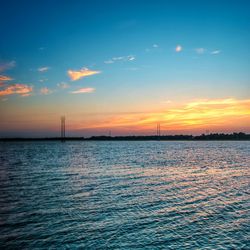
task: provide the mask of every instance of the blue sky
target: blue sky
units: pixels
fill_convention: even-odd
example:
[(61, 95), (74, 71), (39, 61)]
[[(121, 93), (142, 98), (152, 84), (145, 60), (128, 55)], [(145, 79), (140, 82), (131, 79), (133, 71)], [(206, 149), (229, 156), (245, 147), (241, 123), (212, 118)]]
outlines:
[[(50, 115), (57, 118), (63, 112), (72, 117), (72, 134), (84, 133), (85, 128), (96, 131), (105, 114), (113, 113), (120, 114), (128, 112), (160, 112), (175, 107), (182, 107), (195, 100), (219, 100), (231, 98), (240, 101), (249, 99), (250, 89), (250, 1), (245, 1), (6, 1), (1, 4), (0, 26), (1, 30), (0, 53), (0, 76), (7, 76), (13, 80), (2, 80), (0, 101), (3, 120), (0, 126), (1, 135), (24, 135), (32, 129), (27, 125), (40, 119), (38, 113), (43, 115), (44, 126), (36, 130), (34, 125), (34, 136), (50, 132), (56, 134), (56, 129), (50, 124), (51, 120)], [(69, 70), (76, 72), (99, 72), (73, 80), (69, 75)], [(87, 124), (75, 117), (83, 116), (91, 121), (91, 114), (100, 114), (103, 116)], [(113, 127), (119, 127), (119, 131), (135, 131), (135, 127), (128, 127), (127, 123)], [(23, 124), (21, 131), (15, 125), (10, 130), (9, 126), (14, 120)], [(241, 124), (237, 129), (248, 130), (248, 125)], [(25, 88), (24, 92), (18, 93), (17, 89)], [(23, 116), (16, 117), (21, 111)], [(23, 84), (18, 87), (13, 84)], [(172, 105), (163, 106), (164, 103)], [(26, 87), (32, 86), (32, 90)]]

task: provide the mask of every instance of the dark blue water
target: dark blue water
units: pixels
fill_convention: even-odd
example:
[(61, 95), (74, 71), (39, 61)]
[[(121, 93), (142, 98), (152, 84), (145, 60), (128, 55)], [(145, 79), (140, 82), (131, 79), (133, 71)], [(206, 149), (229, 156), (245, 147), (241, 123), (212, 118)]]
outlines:
[(250, 142), (135, 142), (22, 142), (0, 143), (0, 249), (9, 249), (127, 249), (250, 249), (249, 241), (250, 209), (249, 196)]

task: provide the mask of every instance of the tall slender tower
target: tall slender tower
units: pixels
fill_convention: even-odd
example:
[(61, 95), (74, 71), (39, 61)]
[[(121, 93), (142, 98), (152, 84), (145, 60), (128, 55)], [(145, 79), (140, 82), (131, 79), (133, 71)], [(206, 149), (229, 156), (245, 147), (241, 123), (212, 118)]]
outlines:
[(65, 139), (65, 116), (61, 116), (61, 140), (64, 141)]
[(157, 126), (157, 136), (160, 137), (161, 133), (160, 124), (158, 121)]

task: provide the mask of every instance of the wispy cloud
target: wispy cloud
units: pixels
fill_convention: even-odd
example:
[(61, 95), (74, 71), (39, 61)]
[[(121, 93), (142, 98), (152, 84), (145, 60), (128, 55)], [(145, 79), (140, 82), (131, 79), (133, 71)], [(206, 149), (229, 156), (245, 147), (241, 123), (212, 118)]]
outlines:
[(159, 47), (159, 45), (157, 44), (153, 44), (152, 47), (148, 48), (145, 49), (146, 52), (150, 52), (158, 49)]
[(75, 81), (78, 80), (87, 76), (89, 76), (101, 73), (100, 71), (89, 70), (88, 68), (83, 68), (77, 71), (73, 70), (68, 70), (68, 73), (67, 71), (69, 78), (70, 76), (71, 81)]
[(38, 81), (42, 83), (49, 80), (45, 78), (46, 79), (41, 79)]
[(131, 61), (135, 60), (135, 56), (131, 55), (126, 56), (114, 57), (111, 59), (114, 61)]
[(187, 108), (191, 108), (200, 106), (214, 106), (214, 105), (218, 107), (219, 104), (220, 108), (222, 106), (229, 105), (233, 105), (238, 103), (242, 103), (242, 100), (237, 100), (233, 98), (226, 98), (224, 99), (202, 99), (195, 101), (191, 102), (187, 104)]
[(173, 102), (170, 100), (165, 100), (167, 101), (163, 101), (160, 103), (165, 104), (171, 104)]
[(89, 88), (80, 88), (80, 89), (75, 91), (71, 91), (70, 93), (75, 94), (88, 93), (92, 93), (96, 90), (93, 88), (87, 87)]
[(197, 54), (204, 54), (206, 50), (203, 48), (196, 48), (195, 50)]
[(6, 86), (4, 89), (0, 90), (0, 96), (4, 96), (9, 95), (18, 94), (22, 96), (26, 96), (31, 94), (33, 90), (33, 87), (25, 84), (11, 84), (13, 85)]
[(8, 76), (0, 75), (0, 82), (7, 81), (9, 81), (14, 80), (12, 78)]
[(221, 53), (221, 50), (215, 50), (211, 52), (212, 55), (216, 55)]
[(14, 67), (15, 67), (16, 63), (14, 60), (13, 61), (7, 62), (0, 62), (0, 72), (2, 72), (10, 69)]
[(57, 86), (62, 89), (66, 89), (70, 87), (70, 85), (66, 83), (62, 82), (60, 83), (58, 83)]
[(40, 89), (40, 93), (44, 95), (47, 95), (52, 93), (52, 90), (48, 89), (50, 88), (44, 87)]
[(110, 64), (114, 63), (114, 61), (110, 59), (111, 60), (107, 60), (103, 62), (106, 64)]
[(140, 131), (149, 129), (150, 130), (155, 127), (156, 122), (161, 122), (162, 129), (171, 130), (182, 130), (180, 131), (191, 129), (205, 129), (209, 126), (211, 129), (224, 128), (238, 128), (246, 126), (250, 121), (250, 99), (240, 100), (233, 98), (227, 98), (225, 99), (208, 99), (192, 101), (182, 105), (177, 105), (171, 104), (170, 108), (162, 110), (158, 112), (142, 112), (136, 114), (132, 112), (127, 114), (120, 114), (110, 115), (104, 123), (97, 120), (94, 126), (97, 127), (106, 127), (113, 128), (117, 127), (128, 128), (139, 128)]
[(31, 96), (31, 93), (26, 93), (21, 95), (22, 97), (26, 97)]
[(181, 52), (183, 49), (181, 45), (177, 45), (175, 49), (176, 52)]
[(132, 61), (133, 61), (137, 58), (133, 55), (127, 55), (129, 56), (124, 56), (114, 57), (111, 59), (104, 61), (105, 64), (111, 64), (119, 61), (121, 62)]
[(43, 67), (39, 67), (37, 70), (40, 72), (46, 72), (51, 68), (47, 66)]

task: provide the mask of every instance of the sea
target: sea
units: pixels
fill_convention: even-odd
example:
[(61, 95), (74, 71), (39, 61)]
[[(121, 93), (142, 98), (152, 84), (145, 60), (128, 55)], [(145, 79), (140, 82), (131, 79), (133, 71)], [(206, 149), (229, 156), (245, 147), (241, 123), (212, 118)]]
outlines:
[(59, 141), (28, 141), (26, 142), (0, 142), (0, 249), (149, 249), (250, 249), (250, 141), (67, 141), (63, 143)]

